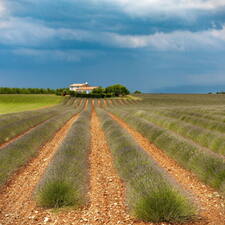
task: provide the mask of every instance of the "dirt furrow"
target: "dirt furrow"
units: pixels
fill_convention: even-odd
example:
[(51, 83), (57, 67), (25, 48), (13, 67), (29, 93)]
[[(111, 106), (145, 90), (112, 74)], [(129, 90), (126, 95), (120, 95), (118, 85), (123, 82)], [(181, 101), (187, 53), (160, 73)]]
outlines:
[(4, 225), (7, 224), (38, 224), (39, 220), (43, 218), (41, 211), (37, 207), (35, 202), (32, 197), (32, 194), (37, 184), (48, 165), (54, 154), (70, 128), (74, 122), (78, 117), (78, 115), (75, 115), (57, 132), (52, 140), (45, 144), (45, 145), (40, 151), (37, 157), (31, 160), (25, 167), (21, 169), (15, 174), (11, 178), (8, 184), (1, 190), (0, 197), (0, 223)]
[(104, 99), (103, 102), (104, 100), (104, 106), (108, 106), (108, 104), (107, 100)]
[(213, 225), (225, 225), (225, 206), (224, 197), (212, 188), (200, 182), (198, 178), (191, 172), (186, 170), (177, 163), (172, 159), (166, 155), (163, 151), (159, 149), (152, 144), (144, 137), (138, 132), (122, 120), (113, 114), (109, 113), (114, 120), (115, 120), (131, 134), (137, 142), (137, 143), (141, 145), (162, 168), (166, 169), (170, 176), (174, 178), (179, 184), (193, 196), (194, 200), (199, 207), (199, 214), (201, 217), (198, 221), (188, 224), (204, 225), (208, 224)]
[[(97, 116), (95, 111), (92, 112), (91, 127), (91, 152), (89, 156), (89, 163), (90, 167), (89, 171), (90, 177), (89, 191), (88, 193), (89, 203), (83, 208), (78, 210), (74, 210), (66, 212), (61, 212), (50, 219), (57, 225), (65, 224), (98, 225), (120, 225), (124, 224), (129, 225), (135, 224), (136, 225), (142, 225), (147, 224), (145, 223), (136, 221), (128, 215), (127, 211), (127, 207), (125, 203), (125, 188), (123, 183), (120, 179), (115, 170), (112, 162), (112, 158), (105, 137), (104, 133), (101, 128), (100, 122)], [(148, 223), (150, 225), (152, 223)]]
[(28, 165), (13, 176), (9, 184), (4, 188), (0, 194), (0, 224), (5, 225), (37, 225), (35, 224), (74, 225), (82, 224), (89, 225), (103, 225), (107, 224), (112, 225), (121, 224), (132, 225), (130, 224), (142, 225), (146, 223), (136, 221), (129, 216), (127, 212), (127, 207), (125, 203), (125, 187), (114, 169), (110, 152), (107, 145), (106, 140), (95, 111), (92, 113), (91, 126), (91, 132), (92, 136), (91, 145), (91, 152), (89, 157), (90, 169), (90, 186), (88, 194), (89, 201), (87, 205), (79, 209), (67, 208), (55, 211), (50, 209), (44, 209), (37, 206), (35, 201), (32, 196), (36, 186), (55, 152), (57, 148), (65, 136), (72, 123), (77, 119), (77, 116), (70, 120), (55, 136), (50, 142), (46, 144), (40, 152), (39, 156), (31, 161)]
[(98, 100), (97, 98), (96, 103), (96, 107), (101, 107), (101, 100)]
[(93, 111), (91, 123), (92, 125), (91, 131), (92, 135), (90, 161), (90, 191), (89, 195), (90, 201), (90, 206), (88, 211), (84, 215), (84, 220), (86, 220), (87, 224), (113, 224), (111, 225), (120, 224), (129, 224), (130, 218), (126, 212), (126, 208), (124, 198), (124, 188), (123, 184), (116, 173), (114, 169), (112, 164), (112, 160), (105, 138), (95, 111)]

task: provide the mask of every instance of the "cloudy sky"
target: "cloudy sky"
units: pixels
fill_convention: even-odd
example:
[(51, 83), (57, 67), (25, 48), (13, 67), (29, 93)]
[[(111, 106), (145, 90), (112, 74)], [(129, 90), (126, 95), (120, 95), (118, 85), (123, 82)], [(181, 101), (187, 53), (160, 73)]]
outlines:
[(127, 86), (132, 91), (137, 89), (146, 92), (203, 92), (225, 90), (225, 0), (0, 0), (0, 86), (21, 87), (48, 87), (52, 88), (65, 87), (70, 83), (87, 81), (91, 84), (105, 86), (115, 83), (121, 83)]

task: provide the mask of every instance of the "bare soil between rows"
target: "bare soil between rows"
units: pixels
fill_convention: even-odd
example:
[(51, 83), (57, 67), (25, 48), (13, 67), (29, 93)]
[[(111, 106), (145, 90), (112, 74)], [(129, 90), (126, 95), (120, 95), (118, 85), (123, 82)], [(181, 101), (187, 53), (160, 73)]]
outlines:
[[(89, 200), (85, 207), (79, 209), (67, 208), (56, 211), (48, 209), (44, 209), (37, 206), (35, 201), (33, 198), (33, 192), (36, 186), (52, 158), (58, 147), (64, 138), (70, 127), (77, 118), (77, 116), (72, 119), (56, 134), (54, 138), (41, 149), (40, 154), (14, 176), (12, 177), (10, 182), (0, 194), (0, 224), (5, 225), (19, 225), (50, 224), (58, 225), (65, 224), (65, 225), (72, 224), (100, 225), (107, 224), (112, 225), (121, 224), (125, 224), (129, 225), (133, 224), (140, 225), (144, 225), (145, 223), (136, 221), (129, 215), (125, 199), (125, 188), (116, 171), (114, 168), (112, 158), (103, 132), (98, 118), (94, 110), (92, 113), (91, 126), (91, 152), (89, 156), (89, 167), (90, 179), (88, 197)], [(147, 223), (150, 225), (153, 223)]]
[(24, 136), (29, 133), (36, 128), (41, 125), (45, 123), (51, 119), (54, 117), (52, 117), (39, 123), (35, 125), (24, 131), (18, 135), (17, 135), (9, 140), (1, 144), (0, 145), (0, 150), (4, 148), (10, 144), (14, 142)]
[(47, 214), (42, 215), (42, 210), (38, 209), (32, 195), (35, 188), (37, 184), (44, 172), (52, 158), (58, 147), (61, 143), (67, 133), (67, 132), (74, 122), (78, 117), (78, 115), (75, 115), (56, 133), (52, 140), (46, 143), (40, 150), (38, 156), (33, 159), (23, 168), (17, 171), (11, 178), (7, 185), (1, 190), (0, 195), (0, 223), (4, 225), (7, 224), (20, 224), (18, 225), (27, 224), (39, 224), (40, 221), (43, 221), (43, 217)]
[[(68, 225), (72, 224), (101, 225), (106, 224), (113, 225), (120, 224), (151, 225), (154, 223), (147, 223), (136, 220), (129, 215), (125, 197), (126, 191), (124, 183), (121, 181), (113, 164), (113, 159), (100, 123), (95, 111), (93, 109), (91, 120), (91, 151), (89, 157), (89, 173), (90, 179), (88, 196), (89, 202), (82, 208), (77, 209), (71, 208), (67, 208), (57, 211), (49, 209), (44, 209), (37, 206), (33, 196), (35, 188), (45, 171), (52, 158), (72, 125), (78, 117), (78, 114), (70, 120), (57, 132), (52, 140), (45, 144), (36, 158), (32, 159), (27, 165), (12, 176), (10, 182), (0, 191), (0, 225), (33, 225), (40, 224)], [(139, 144), (145, 148), (161, 167), (165, 168), (171, 176), (175, 178), (182, 187), (192, 193), (200, 208), (200, 213), (203, 219), (194, 223), (189, 224), (203, 225), (207, 224), (216, 225), (224, 224), (224, 209), (222, 206), (224, 199), (216, 192), (212, 189), (198, 181), (194, 175), (182, 168), (175, 162), (168, 157), (137, 132), (121, 120), (112, 115), (114, 119), (130, 132)], [(166, 223), (158, 223), (162, 225)]]
[(212, 188), (204, 184), (191, 172), (186, 170), (182, 167), (176, 162), (165, 154), (164, 152), (151, 143), (137, 131), (130, 126), (121, 119), (111, 113), (109, 113), (114, 120), (116, 121), (131, 134), (138, 144), (144, 148), (158, 164), (161, 167), (166, 170), (171, 177), (185, 190), (192, 196), (194, 201), (199, 208), (199, 213), (200, 217), (197, 221), (189, 222), (188, 224), (200, 225), (204, 225), (208, 224), (213, 225), (225, 225), (225, 201), (224, 197)]

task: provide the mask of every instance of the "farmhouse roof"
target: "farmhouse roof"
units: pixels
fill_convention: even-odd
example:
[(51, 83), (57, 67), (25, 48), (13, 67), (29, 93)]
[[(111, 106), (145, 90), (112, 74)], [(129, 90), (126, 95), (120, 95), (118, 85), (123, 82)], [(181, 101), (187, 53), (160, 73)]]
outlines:
[(91, 87), (82, 87), (77, 90), (92, 90), (99, 87), (95, 86), (97, 87), (91, 86), (93, 87), (89, 86)]
[(71, 86), (74, 87), (72, 86), (78, 87), (82, 87), (87, 85), (87, 83), (82, 83), (84, 84), (73, 84), (69, 85)]

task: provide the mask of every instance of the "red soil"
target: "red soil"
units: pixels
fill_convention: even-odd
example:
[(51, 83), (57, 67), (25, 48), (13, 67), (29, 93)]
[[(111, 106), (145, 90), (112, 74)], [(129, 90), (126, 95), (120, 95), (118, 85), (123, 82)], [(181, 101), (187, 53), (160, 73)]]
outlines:
[(52, 140), (45, 144), (45, 145), (40, 151), (38, 156), (30, 161), (27, 165), (15, 173), (11, 178), (7, 185), (1, 190), (0, 197), (0, 223), (5, 224), (20, 224), (18, 225), (27, 224), (37, 224), (41, 221), (43, 221), (43, 215), (39, 211), (34, 200), (32, 198), (32, 194), (37, 184), (48, 165), (57, 149), (67, 133), (67, 132), (74, 122), (78, 117), (78, 114), (72, 118), (57, 132)]
[(4, 148), (15, 141), (27, 134), (40, 125), (46, 122), (52, 118), (52, 117), (48, 119), (39, 123), (25, 131), (18, 135), (5, 142), (1, 144), (0, 145), (0, 150)]
[(144, 137), (138, 132), (122, 120), (114, 115), (109, 113), (114, 120), (116, 121), (132, 135), (137, 142), (141, 146), (145, 149), (158, 164), (160, 166), (166, 170), (170, 176), (176, 180), (178, 184), (182, 186), (184, 190), (186, 190), (190, 193), (199, 209), (200, 220), (188, 224), (203, 225), (209, 224), (214, 225), (225, 225), (225, 206), (224, 197), (217, 192), (217, 191), (210, 187), (204, 184), (191, 172), (186, 170), (182, 167), (176, 162), (166, 155), (163, 151), (159, 149), (151, 143)]

